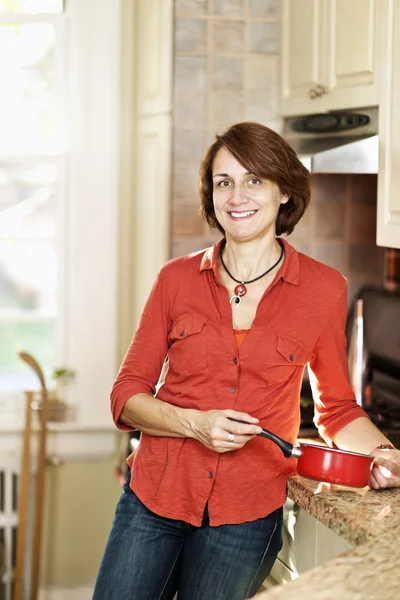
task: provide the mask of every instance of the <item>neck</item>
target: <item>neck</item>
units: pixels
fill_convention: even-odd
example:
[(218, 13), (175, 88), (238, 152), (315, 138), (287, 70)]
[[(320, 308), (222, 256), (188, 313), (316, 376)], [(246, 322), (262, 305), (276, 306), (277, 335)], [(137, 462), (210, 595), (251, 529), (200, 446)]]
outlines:
[(234, 277), (240, 280), (245, 281), (255, 278), (274, 264), (279, 258), (281, 254), (281, 247), (275, 236), (275, 232), (262, 238), (244, 242), (239, 242), (231, 238), (227, 238), (225, 247), (223, 251), (224, 262)]

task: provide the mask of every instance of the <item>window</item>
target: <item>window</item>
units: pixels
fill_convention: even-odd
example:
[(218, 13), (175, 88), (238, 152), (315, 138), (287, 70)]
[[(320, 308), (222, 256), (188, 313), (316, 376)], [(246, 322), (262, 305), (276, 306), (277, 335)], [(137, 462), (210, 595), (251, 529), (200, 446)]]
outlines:
[[(0, 428), (22, 422), (23, 390), (38, 388), (36, 376), (16, 355), (22, 348), (37, 358), (48, 377), (54, 367), (68, 367), (77, 375), (65, 391), (65, 399), (71, 407), (70, 415), (79, 431), (92, 431), (94, 427), (113, 429), (109, 408), (109, 392), (119, 364), (117, 347), (119, 214), (120, 134), (121, 7), (127, 4), (120, 0), (0, 0), (0, 132), (4, 127), (8, 136), (0, 135)], [(4, 86), (4, 78), (11, 84)]]
[(18, 351), (24, 350), (34, 355), (48, 374), (55, 365), (55, 325), (59, 309), (57, 280), (61, 261), (58, 250), (60, 241), (59, 218), (63, 200), (63, 188), (61, 184), (65, 168), (65, 144), (63, 132), (64, 115), (61, 101), (66, 75), (63, 65), (66, 53), (64, 27), (63, 0), (0, 0), (0, 80), (2, 84), (0, 96), (0, 353), (0, 391), (21, 390), (32, 381), (31, 375), (18, 356)]

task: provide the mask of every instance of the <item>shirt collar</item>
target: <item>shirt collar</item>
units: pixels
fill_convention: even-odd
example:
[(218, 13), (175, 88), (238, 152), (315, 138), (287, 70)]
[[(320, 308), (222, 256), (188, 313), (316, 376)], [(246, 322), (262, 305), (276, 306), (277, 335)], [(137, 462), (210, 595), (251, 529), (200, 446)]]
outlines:
[[(285, 255), (285, 259), (279, 275), (283, 280), (294, 285), (299, 285), (300, 281), (300, 266), (298, 253), (295, 248), (288, 243), (286, 239), (279, 238), (284, 245)], [(200, 264), (200, 272), (207, 270), (213, 270), (215, 278), (218, 278), (218, 258), (221, 245), (225, 239), (223, 238), (205, 251)]]

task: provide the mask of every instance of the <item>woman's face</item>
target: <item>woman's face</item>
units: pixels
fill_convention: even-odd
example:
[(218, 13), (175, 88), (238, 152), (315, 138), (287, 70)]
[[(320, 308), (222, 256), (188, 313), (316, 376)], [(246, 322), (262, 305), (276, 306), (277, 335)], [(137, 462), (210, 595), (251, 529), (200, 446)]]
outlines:
[(217, 153), (212, 166), (213, 186), (213, 201), (216, 218), (224, 230), (226, 237), (241, 241), (246, 241), (262, 237), (271, 229), (275, 235), (275, 225), (280, 205), (288, 202), (289, 197), (281, 192), (277, 184), (267, 179), (261, 179), (254, 174), (247, 171), (226, 148), (222, 147)]

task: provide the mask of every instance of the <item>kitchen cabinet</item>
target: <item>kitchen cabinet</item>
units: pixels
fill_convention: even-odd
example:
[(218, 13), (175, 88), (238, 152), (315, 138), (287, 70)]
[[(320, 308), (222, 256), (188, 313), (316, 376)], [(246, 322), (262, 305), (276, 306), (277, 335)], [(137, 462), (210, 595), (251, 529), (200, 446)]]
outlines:
[(399, 135), (400, 129), (400, 3), (396, 0), (386, 0), (387, 10), (385, 28), (385, 43), (382, 47), (383, 59), (387, 65), (380, 92), (379, 115), (379, 165), (378, 188), (377, 239), (377, 246), (400, 248), (400, 139)]
[(269, 577), (270, 581), (276, 584), (287, 583), (296, 579), (299, 575), (352, 548), (348, 542), (304, 510), (291, 500), (288, 500), (284, 506), (283, 545)]
[(385, 1), (362, 0), (283, 0), (282, 11), (281, 88), (281, 115), (288, 116), (378, 105), (380, 72), (379, 65), (382, 24)]

